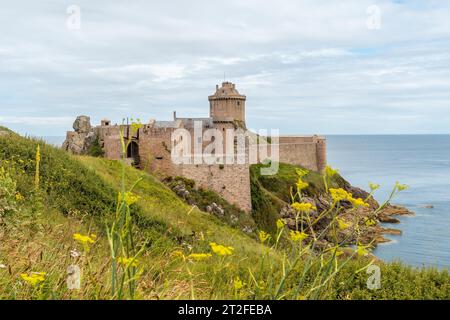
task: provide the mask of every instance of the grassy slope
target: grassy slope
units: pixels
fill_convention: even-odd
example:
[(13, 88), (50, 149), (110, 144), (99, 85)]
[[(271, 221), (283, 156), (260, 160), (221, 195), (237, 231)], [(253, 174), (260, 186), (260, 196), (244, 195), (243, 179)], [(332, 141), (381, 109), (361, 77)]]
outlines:
[[(142, 178), (134, 192), (142, 197), (138, 203), (142, 208), (145, 214), (163, 221), (170, 227), (178, 229), (185, 235), (197, 234), (201, 232), (208, 234), (211, 240), (216, 242), (234, 246), (245, 252), (256, 252), (262, 249), (260, 245), (238, 230), (230, 227), (213, 216), (197, 209), (193, 209), (179, 198), (172, 191), (156, 178), (142, 171), (129, 167), (126, 171), (127, 186), (129, 187), (140, 178)], [(96, 172), (100, 177), (114, 186), (119, 186), (120, 180), (119, 170), (121, 165), (118, 162), (109, 160), (89, 157), (79, 157), (80, 161), (88, 168)]]
[[(114, 211), (120, 178), (120, 163), (98, 158), (82, 157), (76, 158), (45, 144), (41, 141), (26, 139), (14, 134), (0, 135), (0, 166), (9, 167), (14, 178), (17, 182), (17, 189), (26, 198), (17, 205), (22, 209), (14, 216), (6, 218), (6, 227), (1, 230), (0, 239), (2, 243), (12, 243), (12, 246), (0, 246), (0, 263), (6, 265), (6, 269), (0, 269), (0, 298), (27, 298), (29, 293), (16, 290), (16, 285), (20, 285), (19, 276), (21, 272), (45, 271), (51, 275), (52, 296), (56, 298), (80, 297), (87, 298), (105, 297), (107, 290), (93, 284), (78, 296), (64, 289), (65, 270), (70, 262), (69, 251), (78, 245), (72, 240), (72, 234), (78, 232), (85, 234), (93, 232), (99, 235), (96, 253), (98, 257), (92, 267), (100, 269), (93, 282), (107, 282), (108, 272), (104, 267), (108, 262), (108, 251), (104, 231), (104, 224)], [(160, 273), (170, 270), (169, 264), (175, 269), (180, 267), (177, 263), (171, 264), (174, 259), (171, 252), (181, 249), (184, 253), (209, 251), (209, 241), (235, 247), (236, 253), (234, 258), (243, 262), (242, 268), (255, 264), (262, 249), (260, 244), (238, 230), (230, 227), (215, 217), (188, 206), (163, 184), (148, 174), (130, 167), (126, 171), (127, 186), (133, 184), (138, 178), (142, 179), (135, 191), (141, 198), (134, 210), (134, 217), (137, 224), (136, 233), (150, 242), (141, 263), (146, 265), (150, 291), (146, 288), (141, 291), (142, 297), (179, 298), (192, 296), (185, 273), (167, 274), (162, 278)], [(32, 193), (35, 170), (35, 153), (38, 143), (41, 147), (41, 188), (43, 192), (45, 210), (36, 216), (31, 213), (34, 209)], [(193, 269), (206, 270), (220, 266), (219, 260), (196, 264)], [(199, 295), (211, 285), (201, 280), (197, 288)], [(168, 290), (171, 286), (178, 289), (174, 291)]]
[[(0, 137), (0, 165), (11, 169), (19, 191), (26, 197), (18, 204), (19, 212), (13, 216), (6, 217), (0, 229), (0, 242), (5, 245), (0, 246), (0, 263), (7, 266), (0, 269), (0, 298), (108, 298), (109, 257), (107, 243), (102, 234), (105, 222), (114, 210), (119, 180), (119, 163), (109, 160), (86, 157), (72, 157), (61, 151), (42, 143), (41, 186), (44, 193), (44, 210), (38, 214), (33, 213), (34, 200), (31, 195), (34, 175), (34, 159), (37, 142), (14, 135)], [(140, 282), (139, 298), (233, 298), (232, 279), (238, 274), (245, 280), (249, 282), (247, 269), (258, 265), (263, 246), (239, 231), (228, 226), (212, 216), (197, 210), (193, 210), (166, 187), (150, 175), (132, 168), (126, 168), (127, 185), (131, 185), (138, 177), (143, 179), (134, 191), (142, 197), (134, 211), (134, 218), (139, 223), (135, 231), (145, 238), (153, 240), (141, 258), (141, 264), (145, 270)], [(353, 277), (353, 271), (362, 266), (359, 261), (355, 261), (339, 275), (326, 297), (333, 298), (448, 298), (448, 273), (431, 270), (418, 270), (400, 265), (382, 265), (382, 289), (377, 291), (366, 290), (365, 283), (367, 277), (364, 272)], [(78, 245), (71, 238), (74, 232), (87, 233), (96, 232), (100, 237), (88, 255), (90, 264), (83, 264), (83, 290), (76, 292), (65, 289), (66, 268), (73, 261), (68, 252)], [(236, 254), (226, 260), (214, 256), (206, 261), (187, 264), (172, 254), (175, 250), (182, 250), (186, 255), (190, 252), (207, 252), (210, 241), (233, 246)], [(46, 288), (37, 294), (24, 287), (19, 276), (21, 272), (44, 271), (48, 273)], [(281, 257), (275, 251), (271, 256), (275, 264)], [(286, 285), (295, 285), (295, 274)], [(340, 285), (342, 281), (347, 281), (345, 286)]]

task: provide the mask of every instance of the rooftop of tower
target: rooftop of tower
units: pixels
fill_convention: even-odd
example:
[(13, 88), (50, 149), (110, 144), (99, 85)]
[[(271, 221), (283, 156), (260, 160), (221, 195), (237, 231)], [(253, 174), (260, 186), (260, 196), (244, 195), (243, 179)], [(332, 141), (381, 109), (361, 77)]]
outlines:
[(223, 82), (221, 87), (220, 88), (217, 84), (216, 86), (216, 90), (214, 94), (208, 97), (210, 101), (211, 100), (227, 98), (231, 98), (246, 99), (246, 96), (239, 93), (235, 87), (235, 84), (234, 84), (230, 82)]

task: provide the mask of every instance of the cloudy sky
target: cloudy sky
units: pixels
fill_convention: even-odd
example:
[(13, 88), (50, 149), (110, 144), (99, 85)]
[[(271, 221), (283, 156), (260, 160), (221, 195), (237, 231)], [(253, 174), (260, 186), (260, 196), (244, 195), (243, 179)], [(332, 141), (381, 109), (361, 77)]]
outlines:
[(35, 135), (64, 135), (77, 115), (86, 114), (96, 123), (105, 116), (118, 123), (124, 117), (169, 120), (176, 109), (179, 116), (208, 116), (207, 97), (224, 78), (235, 83), (240, 92), (247, 95), (247, 123), (250, 128), (280, 128), (282, 133), (323, 134), (450, 133), (450, 1), (283, 0), (279, 1), (245, 0), (209, 1), (112, 1), (73, 0), (69, 1), (1, 1), (0, 23), (0, 123), (23, 133)]

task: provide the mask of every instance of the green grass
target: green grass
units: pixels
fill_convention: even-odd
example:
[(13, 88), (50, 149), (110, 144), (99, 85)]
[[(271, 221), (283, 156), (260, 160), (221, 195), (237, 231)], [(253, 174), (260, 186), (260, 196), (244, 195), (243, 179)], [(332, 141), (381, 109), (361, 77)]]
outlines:
[[(298, 176), (295, 170), (302, 167), (284, 163), (279, 163), (279, 169), (277, 174), (272, 176), (266, 176), (260, 175), (260, 169), (265, 166), (261, 164), (252, 165), (251, 170), (253, 179), (257, 179), (258, 181), (264, 189), (270, 192), (275, 196), (285, 202), (290, 203), (290, 189), (294, 186), (298, 179)], [(302, 192), (309, 197), (316, 197), (325, 193), (325, 188), (322, 175), (313, 171), (309, 171), (302, 179), (310, 185)], [(333, 177), (329, 187), (338, 188), (348, 186), (348, 183), (338, 174)]]
[[(39, 141), (23, 138), (9, 132), (0, 136), (0, 167), (4, 167), (12, 177), (24, 199), (17, 202), (17, 211), (2, 218), (0, 229), (0, 243), (5, 244), (0, 246), (0, 263), (6, 267), (0, 269), (0, 299), (109, 299), (110, 260), (108, 244), (104, 234), (105, 224), (114, 213), (120, 184), (120, 162), (90, 157), (75, 157)], [(282, 278), (282, 262), (284, 250), (269, 249), (244, 233), (213, 216), (192, 207), (180, 199), (165, 185), (148, 173), (127, 166), (125, 183), (129, 188), (138, 178), (142, 179), (134, 191), (142, 198), (133, 207), (134, 231), (142, 242), (148, 240), (147, 246), (139, 260), (143, 272), (139, 281), (137, 299), (164, 299), (197, 298), (201, 299), (270, 298), (266, 291), (256, 293), (250, 286), (249, 269), (261, 280)], [(430, 268), (416, 269), (398, 263), (390, 264), (377, 263), (382, 268), (382, 288), (375, 291), (366, 289), (366, 272), (354, 273), (368, 262), (364, 258), (352, 261), (336, 277), (320, 298), (330, 299), (449, 299), (449, 275), (447, 271), (440, 271)], [(270, 182), (270, 177), (262, 177), (252, 168), (252, 193), (260, 198), (252, 200), (258, 204), (254, 217), (259, 226), (269, 226), (276, 220), (271, 211), (277, 204), (287, 200), (284, 196), (294, 178), (292, 168), (282, 164), (279, 180)], [(234, 255), (226, 257), (213, 256), (206, 260), (196, 262), (186, 261), (176, 255), (176, 251), (184, 254), (210, 252), (209, 241), (234, 247)], [(98, 234), (98, 240), (79, 262), (70, 257), (70, 250), (79, 246), (72, 238), (73, 233)], [(66, 268), (73, 262), (80, 264), (84, 273), (81, 291), (70, 291), (65, 287)], [(20, 278), (20, 273), (47, 272), (47, 278), (42, 288), (30, 288)], [(35, 150), (39, 143), (42, 155), (40, 185), (42, 200), (38, 199), (33, 191), (35, 168)], [(289, 275), (285, 283), (287, 293), (293, 291), (302, 272), (302, 262)], [(306, 179), (310, 184), (312, 193), (323, 187), (317, 176), (311, 173)], [(233, 281), (238, 275), (247, 284), (238, 296), (233, 287)], [(269, 251), (268, 258), (262, 262), (263, 252)], [(42, 206), (35, 205), (41, 200)]]

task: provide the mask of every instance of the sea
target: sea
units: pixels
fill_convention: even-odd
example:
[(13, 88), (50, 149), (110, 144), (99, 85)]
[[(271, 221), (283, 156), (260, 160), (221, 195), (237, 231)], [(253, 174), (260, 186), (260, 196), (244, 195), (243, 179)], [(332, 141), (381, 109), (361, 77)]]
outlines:
[(327, 136), (328, 156), (328, 161), (331, 166), (339, 169), (341, 175), (353, 185), (368, 190), (368, 183), (373, 182), (381, 185), (380, 189), (376, 191), (375, 197), (380, 203), (387, 199), (397, 181), (409, 185), (408, 189), (400, 193), (393, 199), (392, 203), (404, 206), (414, 212), (414, 216), (399, 216), (400, 224), (385, 224), (385, 226), (402, 230), (402, 235), (396, 236), (386, 235), (392, 241), (379, 245), (374, 251), (375, 255), (385, 261), (401, 261), (407, 264), (417, 266), (434, 266), (440, 269), (450, 269), (450, 135), (340, 135), (338, 136)]
[[(333, 168), (337, 168), (343, 177), (353, 185), (368, 190), (369, 182), (382, 185), (375, 193), (375, 197), (380, 203), (387, 199), (397, 181), (409, 185), (408, 189), (400, 193), (393, 199), (392, 203), (404, 206), (414, 212), (414, 216), (399, 216), (400, 224), (384, 224), (388, 227), (400, 229), (403, 234), (398, 236), (386, 235), (391, 241), (380, 245), (373, 251), (376, 256), (385, 261), (400, 261), (407, 264), (419, 267), (424, 266), (433, 266), (440, 269), (450, 269), (450, 135), (328, 135), (327, 140), (327, 150), (328, 162)], [(65, 137), (44, 137), (48, 142), (60, 146)]]

